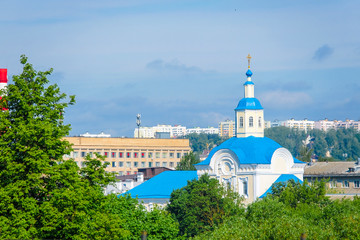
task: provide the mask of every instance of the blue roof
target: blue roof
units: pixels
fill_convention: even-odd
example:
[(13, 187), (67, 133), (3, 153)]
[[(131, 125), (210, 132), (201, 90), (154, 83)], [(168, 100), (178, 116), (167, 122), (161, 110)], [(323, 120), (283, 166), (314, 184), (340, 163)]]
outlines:
[(242, 110), (249, 109), (254, 110), (263, 109), (263, 107), (261, 105), (259, 100), (255, 98), (244, 98), (240, 100), (235, 110)]
[(246, 73), (247, 78), (248, 77), (251, 77), (253, 73), (252, 72), (249, 68)]
[(120, 195), (130, 194), (133, 198), (138, 197), (139, 199), (146, 198), (169, 198), (173, 190), (182, 188), (187, 185), (188, 180), (198, 179), (197, 171), (166, 171), (159, 174), (130, 190)]
[[(294, 182), (298, 182), (302, 183), (302, 181), (294, 175), (292, 174), (283, 174), (278, 177), (278, 178), (273, 184), (281, 182), (285, 182), (285, 184), (288, 180), (292, 179), (296, 181)], [(270, 186), (270, 188), (262, 195), (259, 197), (262, 198), (264, 197), (268, 194), (272, 194), (272, 186)]]
[[(229, 139), (213, 149), (205, 160), (196, 165), (209, 165), (211, 159), (216, 152), (222, 149), (228, 149), (234, 152), (238, 158), (241, 164), (271, 164), (271, 159), (273, 154), (278, 148), (282, 148), (282, 146), (273, 140), (269, 138), (265, 137), (258, 137), (251, 136), (244, 138), (238, 138), (234, 137)], [(295, 158), (294, 159), (294, 163), (303, 163)]]
[(244, 87), (246, 85), (253, 85), (255, 84), (251, 81), (247, 81), (244, 83)]

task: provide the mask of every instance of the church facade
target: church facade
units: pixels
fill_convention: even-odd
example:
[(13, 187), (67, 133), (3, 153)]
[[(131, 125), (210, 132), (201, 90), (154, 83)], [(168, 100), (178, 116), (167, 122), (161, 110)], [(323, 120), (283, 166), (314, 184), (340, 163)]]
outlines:
[(254, 89), (255, 85), (251, 78), (252, 74), (250, 67), (250, 54), (248, 57), (249, 62), (248, 69), (246, 73), (247, 79), (244, 85), (244, 98), (241, 99), (235, 109), (235, 137), (231, 138), (213, 149), (210, 153), (207, 159), (196, 165), (197, 173), (198, 177), (204, 174), (208, 174), (212, 177), (229, 186), (245, 198), (245, 203), (250, 203), (263, 196), (270, 191), (271, 185), (275, 182), (293, 179), (297, 181), (302, 181), (304, 170), (306, 164), (294, 158), (290, 152), (274, 141), (264, 136), (264, 111), (259, 100), (255, 98)]

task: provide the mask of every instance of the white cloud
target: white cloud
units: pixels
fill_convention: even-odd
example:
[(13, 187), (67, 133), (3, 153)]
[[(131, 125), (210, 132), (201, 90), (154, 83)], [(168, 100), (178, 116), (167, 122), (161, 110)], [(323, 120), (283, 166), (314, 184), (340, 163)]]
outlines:
[(268, 92), (262, 93), (262, 95), (258, 97), (260, 98), (262, 103), (264, 103), (265, 107), (277, 109), (294, 109), (306, 106), (306, 105), (310, 105), (313, 101), (311, 96), (304, 92), (293, 92), (281, 90), (277, 90), (275, 91)]

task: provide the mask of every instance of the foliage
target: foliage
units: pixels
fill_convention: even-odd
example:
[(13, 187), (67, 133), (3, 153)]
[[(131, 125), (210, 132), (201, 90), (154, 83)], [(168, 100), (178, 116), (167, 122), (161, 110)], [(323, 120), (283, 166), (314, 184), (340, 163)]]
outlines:
[[(352, 200), (324, 200), (322, 192), (319, 198), (313, 197), (313, 193), (319, 193), (319, 189), (323, 188), (321, 182), (317, 186), (309, 186), (302, 198), (294, 208), (293, 201), (284, 201), (283, 197), (288, 195), (276, 194), (257, 201), (249, 205), (244, 215), (239, 215), (228, 218), (220, 225), (212, 231), (204, 232), (193, 239), (295, 239), (299, 239), (301, 235), (307, 236), (307, 239), (358, 239), (360, 227), (358, 223), (360, 216), (360, 198), (356, 197)], [(304, 189), (302, 184), (295, 187), (289, 183), (280, 193), (296, 192), (300, 195), (304, 194)], [(309, 201), (304, 200), (309, 197)], [(290, 187), (290, 190), (285, 189)]]
[(347, 129), (329, 130), (327, 132), (316, 129), (310, 130), (306, 132), (286, 127), (275, 127), (266, 129), (265, 130), (264, 135), (276, 141), (281, 145), (286, 148), (295, 156), (300, 158), (304, 156), (303, 152), (303, 141), (309, 136), (311, 136), (311, 142), (306, 147), (313, 150), (313, 153), (320, 158), (326, 157), (327, 152), (331, 154), (331, 157), (337, 160), (357, 160), (360, 156), (360, 133), (355, 129), (351, 128)]
[(208, 175), (202, 175), (199, 180), (188, 181), (187, 186), (172, 192), (169, 206), (168, 204), (167, 209), (179, 223), (180, 235), (192, 236), (208, 230), (212, 230), (216, 226), (223, 222), (226, 218), (243, 213), (243, 208), (241, 208), (241, 199), (238, 194), (223, 186), (219, 183), (217, 179), (210, 178)]
[(296, 207), (300, 203), (314, 204), (318, 204), (329, 199), (325, 195), (326, 191), (325, 182), (323, 181), (315, 181), (310, 184), (305, 180), (303, 183), (291, 179), (285, 183), (282, 182), (273, 184), (272, 187), (272, 193), (269, 197), (277, 198), (281, 202), (285, 203), (287, 205), (292, 207)]
[(148, 230), (150, 239), (165, 239), (174, 238), (178, 231), (176, 223), (167, 212), (158, 210), (148, 213), (139, 205), (137, 200), (129, 197), (104, 196), (103, 187), (115, 180), (112, 175), (105, 172), (105, 165), (103, 159), (98, 156), (94, 159), (87, 157), (84, 168), (80, 169), (73, 160), (62, 161), (63, 155), (68, 154), (72, 151), (70, 144), (62, 138), (69, 133), (70, 125), (63, 125), (63, 115), (67, 106), (74, 103), (74, 96), (65, 102), (66, 96), (56, 84), (50, 86), (47, 77), (53, 71), (38, 72), (34, 70), (31, 64), (27, 63), (27, 58), (22, 55), (23, 72), (19, 75), (13, 77), (13, 81), (2, 94), (1, 107), (9, 110), (0, 111), (0, 233), (1, 239), (139, 239), (141, 230)]
[(301, 146), (299, 156), (299, 160), (305, 162), (311, 162), (311, 157), (313, 153), (314, 150), (309, 148), (308, 146), (303, 146), (305, 145)]
[(182, 157), (181, 161), (179, 163), (176, 168), (176, 170), (196, 170), (196, 167), (195, 169), (194, 164), (196, 164), (200, 162), (199, 158), (191, 151), (190, 153)]
[(190, 134), (186, 135), (182, 138), (188, 138), (193, 152), (198, 155), (202, 153), (203, 151), (207, 149), (211, 149), (219, 145), (226, 140), (228, 139), (220, 137), (218, 134), (208, 134), (202, 133), (198, 134), (196, 133), (192, 133)]

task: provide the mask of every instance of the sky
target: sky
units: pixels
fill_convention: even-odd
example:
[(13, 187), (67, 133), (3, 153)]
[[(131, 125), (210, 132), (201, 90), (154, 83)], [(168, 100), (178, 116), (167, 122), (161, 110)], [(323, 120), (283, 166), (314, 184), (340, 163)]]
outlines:
[(136, 114), (141, 113), (142, 126), (153, 126), (158, 124), (181, 125), (189, 127), (217, 127), (219, 122), (228, 119), (234, 119), (234, 109), (244, 94), (243, 84), (246, 80), (247, 62), (246, 56), (250, 53), (252, 57), (251, 63), (252, 79), (255, 84), (255, 94), (264, 108), (265, 121), (285, 120), (290, 118), (316, 120), (327, 118), (331, 120), (360, 119), (360, 0), (320, 0), (316, 1), (262, 0), (255, 1), (231, 0), (224, 1), (212, 0), (134, 0), (130, 1), (112, 0), (60, 0), (49, 1), (41, 0), (2, 0), (0, 19), (0, 68), (7, 68), (10, 82), (13, 76), (21, 73), (20, 55), (25, 54), (36, 70), (43, 71), (53, 67), (54, 71), (50, 77), (51, 83), (57, 83), (65, 94), (76, 96), (76, 104), (66, 109), (65, 121), (72, 125), (71, 137), (87, 132), (94, 133), (106, 132), (115, 137), (125, 136), (132, 137), (136, 123)]

